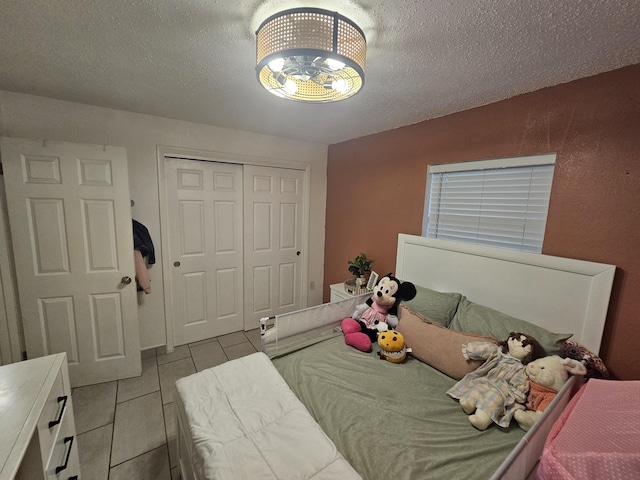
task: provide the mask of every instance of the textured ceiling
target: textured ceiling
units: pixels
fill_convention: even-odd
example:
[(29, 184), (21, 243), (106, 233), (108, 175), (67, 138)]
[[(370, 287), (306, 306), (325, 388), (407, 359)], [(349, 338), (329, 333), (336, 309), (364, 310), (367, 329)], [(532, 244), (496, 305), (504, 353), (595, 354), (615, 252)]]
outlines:
[[(357, 1), (221, 0), (0, 0), (0, 89), (292, 138), (330, 144), (430, 119), (631, 64), (640, 63), (640, 0), (361, 0)], [(360, 24), (368, 38), (366, 78), (363, 90), (353, 98), (333, 104), (311, 105), (282, 100), (262, 90), (255, 78), (255, 29), (268, 15), (295, 6), (315, 6), (338, 11)]]

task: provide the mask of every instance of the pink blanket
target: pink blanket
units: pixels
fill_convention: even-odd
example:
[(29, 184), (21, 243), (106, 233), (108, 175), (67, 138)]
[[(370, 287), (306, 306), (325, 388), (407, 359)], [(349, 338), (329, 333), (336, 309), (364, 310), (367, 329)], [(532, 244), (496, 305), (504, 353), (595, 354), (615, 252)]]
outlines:
[(537, 474), (538, 478), (547, 480), (588, 479), (640, 479), (640, 381), (619, 381), (590, 379), (574, 397), (554, 425), (546, 441)]

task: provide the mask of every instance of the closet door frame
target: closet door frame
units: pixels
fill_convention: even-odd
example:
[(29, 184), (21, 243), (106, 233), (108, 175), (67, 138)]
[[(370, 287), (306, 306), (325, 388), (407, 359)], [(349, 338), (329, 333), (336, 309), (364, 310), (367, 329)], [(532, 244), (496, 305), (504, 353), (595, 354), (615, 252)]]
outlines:
[(308, 301), (308, 294), (307, 287), (309, 283), (308, 276), (309, 229), (311, 178), (311, 163), (247, 155), (242, 155), (223, 152), (196, 150), (167, 146), (157, 146), (157, 163), (160, 216), (161, 244), (163, 275), (164, 305), (166, 336), (166, 349), (168, 353), (173, 351), (175, 346), (173, 324), (171, 317), (173, 310), (171, 291), (171, 259), (169, 255), (169, 221), (166, 186), (166, 157), (170, 158), (252, 165), (295, 169), (304, 171), (304, 199), (302, 225), (302, 238), (303, 256), (301, 264), (301, 308), (306, 308)]

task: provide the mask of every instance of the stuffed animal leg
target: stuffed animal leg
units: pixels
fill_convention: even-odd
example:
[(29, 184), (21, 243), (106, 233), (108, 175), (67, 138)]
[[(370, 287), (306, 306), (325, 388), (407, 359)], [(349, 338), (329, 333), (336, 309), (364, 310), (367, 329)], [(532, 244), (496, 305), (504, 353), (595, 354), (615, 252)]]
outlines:
[(490, 426), (493, 421), (491, 417), (488, 413), (481, 409), (476, 408), (477, 396), (471, 395), (472, 396), (460, 399), (460, 404), (464, 412), (469, 415), (468, 420), (473, 426), (480, 430), (486, 430)]
[(514, 417), (518, 424), (523, 430), (528, 431), (542, 415), (544, 413), (541, 411), (527, 410), (518, 410), (514, 413)]
[(474, 414), (470, 415), (468, 418), (469, 422), (475, 427), (480, 430), (486, 430), (493, 422), (493, 421), (490, 415), (484, 411), (480, 409), (476, 409)]
[(346, 318), (342, 321), (341, 326), (344, 336), (345, 344), (353, 347), (363, 352), (370, 352), (372, 349), (372, 341), (369, 335), (365, 333), (368, 329), (362, 327), (362, 324), (353, 318)]

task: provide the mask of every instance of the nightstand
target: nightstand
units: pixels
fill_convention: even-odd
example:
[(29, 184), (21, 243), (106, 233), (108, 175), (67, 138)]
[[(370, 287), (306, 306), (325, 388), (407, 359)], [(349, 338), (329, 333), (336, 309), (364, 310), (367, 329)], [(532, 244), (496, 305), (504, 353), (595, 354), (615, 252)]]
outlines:
[(352, 298), (352, 295), (346, 292), (344, 287), (344, 283), (339, 283), (330, 285), (330, 301), (331, 303)]

